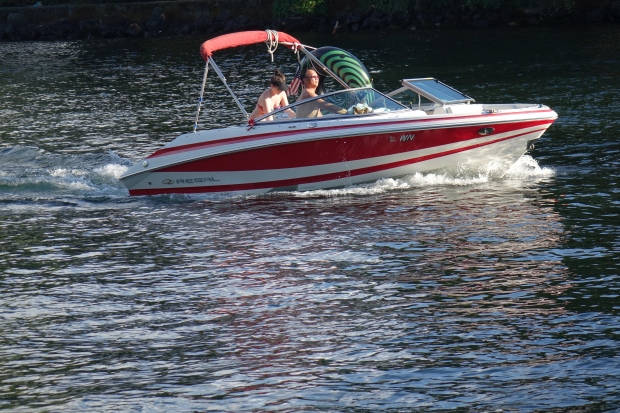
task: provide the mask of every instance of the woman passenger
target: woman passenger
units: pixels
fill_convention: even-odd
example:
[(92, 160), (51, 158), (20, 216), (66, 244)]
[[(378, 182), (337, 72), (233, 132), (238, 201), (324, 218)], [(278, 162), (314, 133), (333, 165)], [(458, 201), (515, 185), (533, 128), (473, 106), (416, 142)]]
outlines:
[[(251, 120), (269, 113), (275, 110), (288, 105), (288, 101), (286, 92), (288, 89), (285, 77), (278, 69), (276, 69), (269, 86), (260, 96), (257, 104), (253, 112), (248, 116)], [(284, 114), (288, 114), (288, 117), (294, 117), (294, 111), (287, 110)], [(273, 116), (263, 119), (266, 120), (273, 120)]]

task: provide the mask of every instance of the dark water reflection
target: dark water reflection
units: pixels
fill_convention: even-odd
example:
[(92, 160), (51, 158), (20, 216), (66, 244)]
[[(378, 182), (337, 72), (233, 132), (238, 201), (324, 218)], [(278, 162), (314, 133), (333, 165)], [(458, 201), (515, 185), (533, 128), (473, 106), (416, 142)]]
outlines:
[[(191, 126), (202, 69), (196, 50), (201, 39), (173, 39), (1, 44), (0, 89), (7, 103), (0, 108), (0, 331), (0, 408), (16, 411), (497, 411), (613, 411), (620, 408), (619, 310), (618, 135), (618, 66), (611, 56), (620, 50), (614, 31), (606, 28), (569, 32), (557, 30), (406, 33), (394, 38), (327, 38), (353, 51), (368, 65), (380, 90), (395, 89), (399, 76), (437, 76), (481, 101), (540, 101), (551, 105), (561, 116), (532, 154), (543, 169), (526, 165), (507, 176), (420, 176), (358, 188), (300, 194), (286, 193), (257, 197), (173, 197), (129, 198), (115, 177), (131, 163)], [(219, 60), (248, 106), (263, 86), (263, 68), (251, 60), (269, 61), (261, 48)], [(219, 88), (210, 92), (223, 97), (223, 105), (207, 105), (210, 126), (229, 124), (235, 105)], [(325, 37), (311, 35), (308, 44), (326, 44)]]

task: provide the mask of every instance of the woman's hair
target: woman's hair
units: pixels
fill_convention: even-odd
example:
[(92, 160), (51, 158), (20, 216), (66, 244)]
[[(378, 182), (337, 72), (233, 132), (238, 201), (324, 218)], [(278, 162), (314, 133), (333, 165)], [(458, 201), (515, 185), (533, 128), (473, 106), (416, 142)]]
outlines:
[(271, 84), (275, 86), (277, 86), (283, 83), (284, 83), (285, 85), (286, 81), (285, 77), (280, 70), (276, 69), (271, 79)]
[(288, 87), (286, 84), (285, 76), (277, 69), (276, 69), (271, 79), (271, 83), (270, 84), (274, 86), (282, 92), (286, 92), (288, 91)]

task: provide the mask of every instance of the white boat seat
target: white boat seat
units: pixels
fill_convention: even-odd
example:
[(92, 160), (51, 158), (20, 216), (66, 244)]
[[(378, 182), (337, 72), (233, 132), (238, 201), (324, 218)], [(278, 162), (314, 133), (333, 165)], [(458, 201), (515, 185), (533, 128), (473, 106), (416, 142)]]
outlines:
[(483, 104), (460, 104), (458, 105), (451, 105), (445, 107), (445, 112), (449, 114), (470, 114), (481, 113), (483, 110)]

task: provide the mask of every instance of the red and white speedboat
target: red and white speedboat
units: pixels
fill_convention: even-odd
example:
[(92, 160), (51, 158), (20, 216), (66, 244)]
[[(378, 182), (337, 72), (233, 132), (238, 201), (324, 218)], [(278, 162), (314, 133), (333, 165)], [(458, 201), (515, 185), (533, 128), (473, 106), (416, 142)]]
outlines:
[[(315, 49), (304, 45), (285, 33), (257, 31), (227, 34), (205, 42), (200, 49), (206, 63), (201, 98), (204, 92), (209, 66), (217, 73), (233, 96), (243, 113), (247, 113), (228, 85), (212, 56), (213, 51), (224, 48), (266, 42), (272, 49), (275, 41), (305, 55), (304, 62), (342, 85), (343, 90), (323, 94), (316, 98), (294, 103), (241, 125), (219, 129), (196, 131), (181, 135), (125, 172), (120, 178), (132, 195), (148, 195), (178, 193), (207, 193), (212, 192), (257, 193), (273, 191), (304, 191), (340, 187), (441, 169), (462, 164), (485, 165), (494, 160), (510, 165), (517, 161), (557, 118), (557, 114), (547, 106), (536, 104), (478, 104), (471, 98), (432, 78), (404, 79), (400, 88), (386, 95), (373, 89), (361, 63), (345, 51), (334, 48)], [(346, 109), (346, 115), (324, 112), (323, 116), (310, 118), (290, 117), (291, 112), (302, 114), (319, 99)], [(351, 81), (350, 72), (356, 70), (357, 78)], [(354, 68), (342, 69), (348, 63)], [(200, 111), (199, 103), (196, 125)]]

